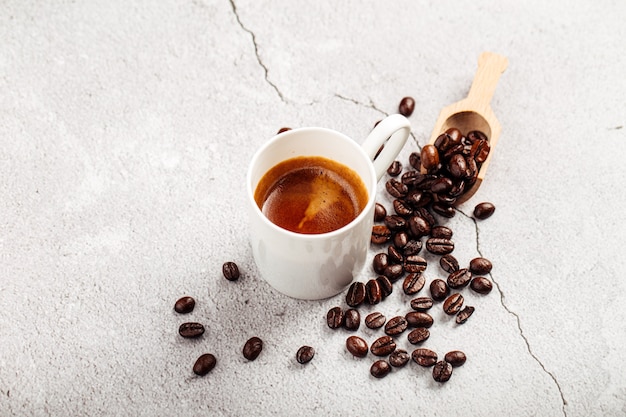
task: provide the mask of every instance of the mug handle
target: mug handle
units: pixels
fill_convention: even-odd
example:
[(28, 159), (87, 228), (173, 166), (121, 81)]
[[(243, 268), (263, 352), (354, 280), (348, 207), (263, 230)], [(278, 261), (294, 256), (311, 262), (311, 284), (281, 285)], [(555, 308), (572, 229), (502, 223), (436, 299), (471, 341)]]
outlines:
[[(362, 147), (373, 163), (378, 181), (393, 162), (404, 146), (409, 136), (411, 130), (411, 126), (409, 120), (401, 114), (393, 114), (380, 121), (367, 137)], [(378, 155), (376, 155), (383, 145), (385, 146)]]

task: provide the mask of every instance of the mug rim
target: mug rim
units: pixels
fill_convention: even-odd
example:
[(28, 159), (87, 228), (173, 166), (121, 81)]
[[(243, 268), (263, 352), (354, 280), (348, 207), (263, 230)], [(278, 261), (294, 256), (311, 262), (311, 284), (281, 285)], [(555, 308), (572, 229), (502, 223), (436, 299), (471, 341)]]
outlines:
[[(359, 143), (348, 136), (340, 132), (333, 129), (321, 127), (301, 127), (285, 131), (274, 136), (259, 147), (253, 156), (249, 164), (246, 179), (247, 198), (252, 205), (256, 215), (262, 217), (262, 221), (276, 231), (299, 239), (314, 240), (325, 239), (343, 234), (347, 230), (362, 222), (375, 204), (378, 181), (373, 162)], [(278, 226), (266, 217), (256, 203), (254, 196), (254, 190), (252, 190), (252, 174), (253, 168), (263, 153), (277, 141), (282, 140), (287, 137), (296, 135), (303, 132), (321, 132), (325, 134), (330, 134), (339, 137), (353, 147), (367, 163), (368, 170), (371, 178), (370, 186), (371, 190), (368, 187), (368, 199), (367, 203), (359, 215), (347, 224), (337, 229), (328, 232), (312, 234), (297, 233)], [(345, 165), (344, 161), (335, 161)], [(282, 162), (288, 159), (284, 159), (276, 163)], [(364, 180), (360, 174), (361, 180)]]

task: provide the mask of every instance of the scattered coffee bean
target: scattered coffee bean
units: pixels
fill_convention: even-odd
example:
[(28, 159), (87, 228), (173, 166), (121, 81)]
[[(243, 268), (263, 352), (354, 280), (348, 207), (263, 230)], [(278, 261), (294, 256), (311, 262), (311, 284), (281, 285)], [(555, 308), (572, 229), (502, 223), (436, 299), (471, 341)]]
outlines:
[(237, 264), (229, 261), (223, 264), (222, 271), (225, 278), (230, 281), (235, 281), (239, 279), (240, 275), (240, 273)]
[(477, 275), (485, 275), (492, 271), (492, 262), (487, 259), (482, 257), (478, 257), (473, 259), (470, 261), (469, 270), (473, 273)]
[(475, 309), (473, 306), (467, 306), (461, 310), (457, 315), (456, 319), (455, 320), (457, 324), (464, 324), (473, 313), (474, 313)]
[(426, 247), (428, 251), (434, 254), (439, 255), (445, 255), (451, 253), (454, 249), (454, 243), (451, 239), (437, 238), (429, 238), (426, 242)]
[(374, 218), (374, 220), (378, 222), (383, 221), (387, 214), (385, 207), (381, 204), (379, 203), (375, 203)]
[(176, 301), (174, 308), (175, 311), (180, 314), (187, 314), (193, 311), (193, 310), (195, 306), (195, 299), (189, 296), (185, 296)]
[(430, 286), (430, 290), (433, 300), (437, 301), (441, 301), (445, 299), (449, 294), (450, 290), (447, 284), (444, 280), (440, 279), (436, 279), (431, 282)]
[(389, 374), (391, 372), (391, 368), (390, 364), (386, 361), (382, 359), (375, 361), (372, 365), (370, 369), (370, 374), (375, 377), (378, 378), (382, 378)]
[(439, 169), (440, 158), (438, 149), (433, 145), (428, 144), (422, 147), (421, 154), (420, 154), (422, 166), (425, 169), (429, 172), (432, 172)]
[(373, 342), (370, 348), (371, 353), (377, 356), (387, 356), (396, 349), (396, 344), (392, 337), (388, 336), (381, 336)]
[(197, 338), (203, 335), (205, 331), (204, 327), (201, 323), (193, 322), (187, 322), (179, 325), (179, 333), (182, 337), (187, 338)]
[(401, 99), (398, 109), (399, 113), (406, 117), (409, 117), (413, 113), (415, 105), (415, 101), (412, 97), (408, 96)]
[(414, 362), (421, 366), (425, 367), (429, 367), (434, 365), (437, 361), (438, 357), (437, 353), (429, 349), (425, 348), (417, 348), (412, 352), (411, 356)]
[(456, 350), (448, 352), (444, 357), (444, 360), (449, 363), (454, 367), (458, 367), (463, 365), (466, 361), (466, 356), (464, 352), (457, 350)]
[(283, 133), (283, 132), (291, 130), (293, 128), (287, 127), (283, 127), (278, 130), (278, 134)]
[(250, 361), (256, 360), (263, 348), (263, 342), (260, 338), (255, 336), (249, 339), (244, 345), (242, 353), (244, 357)]
[(365, 319), (365, 323), (368, 328), (372, 329), (376, 329), (381, 327), (385, 324), (386, 320), (385, 316), (382, 313), (378, 312), (374, 312), (369, 314), (368, 314)]
[(454, 217), (456, 213), (456, 212), (453, 206), (449, 204), (439, 201), (434, 203), (433, 203), (431, 207), (433, 211), (443, 217), (450, 218)]
[(354, 281), (350, 286), (346, 295), (346, 303), (351, 307), (357, 307), (364, 302), (365, 298), (365, 284), (359, 281)]
[(389, 362), (391, 366), (398, 368), (403, 367), (407, 364), (410, 359), (410, 356), (406, 350), (402, 349), (396, 349), (390, 354), (389, 358)]
[(410, 239), (407, 233), (403, 231), (401, 231), (396, 233), (393, 237), (393, 244), (395, 248), (403, 252), (403, 256), (404, 254), (403, 248), (406, 246)]
[(447, 282), (448, 286), (453, 289), (463, 288), (469, 284), (472, 277), (471, 273), (468, 268), (464, 268), (453, 272), (448, 275)]
[(417, 293), (424, 287), (425, 283), (425, 279), (424, 275), (420, 272), (414, 272), (416, 273), (411, 273), (406, 276), (403, 283), (403, 290), (405, 294), (409, 295), (413, 295)]
[(393, 204), (394, 212), (395, 210), (396, 214), (404, 217), (407, 217), (413, 214), (413, 210), (410, 206), (407, 201), (400, 199), (395, 199), (392, 204)]
[(419, 152), (412, 152), (409, 156), (409, 163), (414, 169), (419, 170), (421, 166), (421, 156)]
[(209, 353), (207, 353), (200, 356), (195, 362), (193, 367), (193, 371), (196, 375), (203, 376), (209, 373), (215, 367), (216, 363), (216, 359), (214, 355)]
[(396, 160), (392, 162), (392, 164), (388, 167), (387, 172), (389, 176), (395, 177), (399, 175), (402, 171), (402, 164), (397, 160)]
[(423, 327), (418, 327), (411, 331), (408, 335), (408, 341), (412, 344), (416, 344), (421, 343), (428, 339), (430, 335), (430, 333), (428, 329)]
[(403, 265), (397, 264), (391, 264), (387, 266), (383, 272), (383, 275), (387, 277), (392, 282), (394, 282), (398, 280), (404, 273), (404, 269)]
[(433, 305), (433, 299), (429, 297), (425, 296), (421, 297), (418, 297), (410, 301), (411, 308), (417, 311), (421, 311), (423, 312), (429, 310)]
[(420, 252), (422, 248), (422, 244), (421, 240), (416, 240), (412, 239), (414, 240), (409, 240), (405, 246), (403, 248), (403, 254), (406, 256), (416, 255)]
[(382, 275), (376, 278), (377, 283), (378, 282), (381, 293), (381, 298), (383, 299), (389, 296), (393, 291), (393, 286), (390, 280), (386, 276)]
[(449, 240), (453, 237), (453, 232), (449, 227), (439, 225), (432, 228), (430, 234), (431, 237), (436, 238), (448, 239)]
[(425, 312), (415, 311), (411, 311), (406, 314), (405, 318), (409, 327), (420, 327), (429, 328), (433, 325), (434, 321), (433, 317), (429, 314)]
[(386, 267), (390, 264), (389, 261), (389, 257), (387, 253), (379, 253), (374, 256), (373, 261), (373, 268), (375, 272), (379, 274), (383, 274), (385, 270)]
[(383, 225), (374, 225), (372, 229), (371, 242), (375, 244), (382, 244), (387, 242), (391, 239), (391, 235), (392, 235), (391, 231), (387, 226)]
[(361, 358), (366, 356), (368, 352), (368, 346), (366, 341), (360, 337), (356, 336), (349, 336), (346, 341), (346, 348), (353, 356)]
[(415, 239), (418, 239), (429, 234), (431, 230), (430, 224), (422, 217), (419, 215), (413, 215), (408, 222), (408, 227), (411, 234)]
[(360, 314), (358, 310), (350, 308), (344, 312), (344, 321), (343, 325), (346, 330), (355, 331), (360, 327)]
[(408, 192), (408, 189), (406, 185), (394, 178), (390, 178), (385, 184), (387, 192), (391, 195), (396, 198), (401, 198), (406, 196)]
[(384, 218), (384, 223), (392, 232), (394, 231), (398, 231), (403, 230), (407, 228), (407, 221), (402, 217), (398, 215), (389, 215)]
[(419, 273), (423, 271), (427, 268), (427, 261), (422, 257), (418, 255), (409, 255), (405, 257), (403, 267), (405, 272), (412, 273)]
[(341, 307), (337, 306), (330, 309), (327, 314), (326, 318), (328, 327), (332, 329), (336, 329), (342, 326), (344, 321), (344, 313)]
[(495, 206), (491, 203), (487, 202), (477, 204), (474, 209), (473, 214), (476, 219), (483, 220), (488, 218), (493, 214), (495, 210)]
[(398, 264), (402, 264), (404, 261), (404, 257), (401, 251), (394, 246), (395, 245), (390, 245), (388, 248), (388, 256), (391, 263)]
[(447, 272), (450, 273), (459, 270), (459, 264), (457, 260), (454, 256), (450, 254), (446, 254), (441, 257), (439, 263), (442, 269)]
[(452, 365), (444, 360), (438, 362), (434, 365), (432, 374), (435, 381), (442, 383), (447, 382), (450, 378), (452, 374), (453, 370)]
[(299, 348), (296, 354), (296, 360), (301, 364), (305, 364), (311, 361), (313, 358), (315, 354), (315, 350), (313, 347), (305, 345)]
[(368, 304), (373, 305), (378, 304), (382, 299), (382, 295), (379, 282), (374, 279), (370, 279), (365, 285), (366, 289), (366, 300)]
[(395, 316), (389, 320), (385, 326), (385, 333), (390, 336), (394, 336), (399, 334), (406, 330), (408, 325), (407, 320), (402, 316)]
[(445, 299), (443, 305), (443, 309), (446, 314), (450, 315), (454, 315), (458, 313), (461, 309), (464, 301), (464, 297), (459, 293), (453, 293)]
[(479, 276), (481, 277), (474, 277), (470, 283), (470, 288), (474, 291), (480, 294), (487, 294), (491, 292), (493, 286), (490, 280), (485, 277)]

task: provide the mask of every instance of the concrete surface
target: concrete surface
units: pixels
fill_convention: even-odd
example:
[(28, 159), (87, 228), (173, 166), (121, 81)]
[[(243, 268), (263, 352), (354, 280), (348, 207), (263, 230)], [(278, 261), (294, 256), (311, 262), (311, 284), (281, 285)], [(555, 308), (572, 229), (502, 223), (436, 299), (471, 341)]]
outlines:
[[(9, 416), (382, 415), (467, 416), (620, 416), (626, 415), (626, 315), (623, 273), (626, 127), (626, 3), (619, 1), (403, 1), (279, 2), (238, 0), (45, 2), (1, 0), (0, 13), (0, 416)], [(362, 141), (378, 118), (395, 112), (403, 95), (416, 97), (412, 137), (399, 159), (407, 166), (408, 155), (426, 142), (440, 108), (466, 96), (479, 54), (487, 49), (510, 58), (491, 104), (504, 129), (483, 187), (447, 224), (455, 230), (456, 256), (463, 263), (481, 254), (493, 260), (494, 292), (482, 298), (465, 292), (477, 311), (464, 326), (456, 326), (436, 308), (432, 336), (425, 345), (441, 353), (460, 348), (469, 358), (446, 385), (434, 382), (428, 371), (412, 363), (378, 381), (368, 374), (373, 358), (355, 359), (343, 348), (348, 331), (331, 331), (323, 321), (328, 308), (346, 304), (342, 295), (318, 302), (297, 301), (279, 295), (258, 277), (247, 241), (247, 216), (243, 210), (245, 169), (254, 151), (282, 126), (326, 126)], [(377, 308), (362, 307), (362, 315), (377, 309), (390, 317), (407, 311), (409, 298), (397, 290)], [(201, 340), (184, 340), (176, 333), (180, 323), (190, 320), (203, 322), (208, 330)], [(203, 352), (214, 353), (219, 363), (208, 376), (196, 377), (190, 368)], [(245, 340), (254, 335), (264, 338), (266, 348), (254, 363), (240, 355)], [(475, 203), (487, 200), (497, 205), (495, 216), (479, 223), (470, 216)], [(171, 307), (179, 296), (194, 295), (198, 305), (190, 316), (177, 315)], [(236, 260), (244, 276), (235, 284), (221, 277), (221, 264)], [(301, 367), (293, 357), (303, 343), (318, 350), (313, 362)], [(357, 332), (371, 342), (381, 333), (362, 328)], [(432, 262), (426, 274), (429, 280), (442, 273)], [(374, 274), (368, 264), (358, 279), (367, 280)], [(403, 337), (400, 346), (413, 350)]]

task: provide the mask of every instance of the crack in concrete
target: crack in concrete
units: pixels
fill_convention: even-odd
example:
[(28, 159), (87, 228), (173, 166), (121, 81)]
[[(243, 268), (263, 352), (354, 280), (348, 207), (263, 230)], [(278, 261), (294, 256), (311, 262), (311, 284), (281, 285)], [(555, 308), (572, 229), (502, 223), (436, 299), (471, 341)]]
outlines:
[(282, 101), (286, 103), (287, 101), (282, 93), (275, 83), (272, 82), (269, 78), (269, 70), (260, 57), (258, 45), (256, 39), (256, 35), (242, 23), (234, 0), (229, 0), (232, 9), (236, 19), (240, 27), (251, 36), (252, 41), (254, 48), (256, 59), (258, 63), (264, 71), (264, 78), (267, 83), (272, 87)]
[[(560, 396), (562, 404), (562, 412), (565, 417), (567, 417), (566, 407), (567, 402), (559, 382), (554, 374), (548, 370), (539, 358), (533, 351), (529, 341), (525, 334), (521, 323), (521, 319), (519, 315), (509, 308), (505, 302), (505, 296), (500, 285), (494, 278), (492, 273), (490, 271), (489, 276), (498, 289), (500, 296), (500, 303), (507, 312), (515, 318), (517, 325), (518, 331), (526, 346), (526, 348), (529, 354), (538, 364), (542, 368), (543, 372), (549, 376), (556, 386)], [(473, 216), (470, 216), (457, 208), (456, 210), (474, 223), (476, 234), (476, 250), (481, 257), (484, 257), (480, 248), (480, 229), (476, 220)]]

